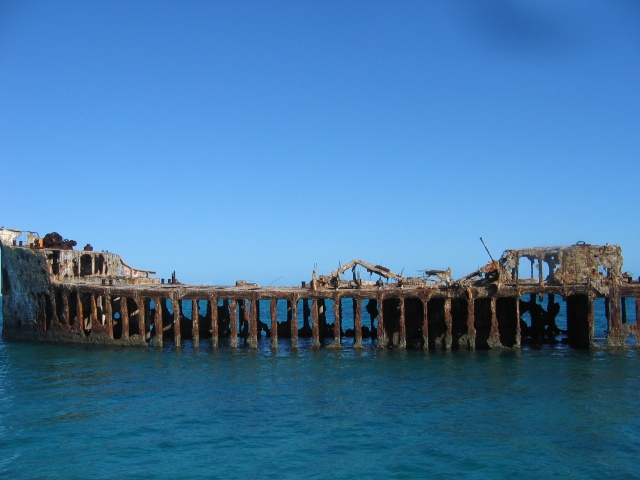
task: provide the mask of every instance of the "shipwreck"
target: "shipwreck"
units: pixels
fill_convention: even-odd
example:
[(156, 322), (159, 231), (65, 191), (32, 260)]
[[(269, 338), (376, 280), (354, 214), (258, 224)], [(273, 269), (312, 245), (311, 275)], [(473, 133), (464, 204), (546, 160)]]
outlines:
[[(477, 270), (455, 281), (450, 270), (425, 270), (417, 277), (402, 276), (382, 266), (355, 259), (325, 276), (313, 272), (310, 279), (292, 287), (262, 286), (238, 280), (234, 286), (206, 286), (182, 284), (175, 279), (152, 278), (155, 272), (133, 268), (114, 253), (93, 250), (90, 244), (75, 251), (76, 242), (53, 233), (41, 237), (36, 233), (0, 228), (3, 336), (7, 340), (161, 346), (167, 341), (179, 346), (186, 340), (197, 346), (202, 339), (210, 339), (213, 349), (220, 346), (257, 348), (260, 342), (268, 342), (276, 350), (280, 341), (289, 341), (291, 348), (298, 348), (300, 337), (312, 348), (364, 348), (363, 339), (376, 348), (464, 349), (519, 348), (525, 344), (540, 345), (561, 336), (563, 342), (579, 349), (640, 346), (640, 282), (622, 271), (623, 260), (620, 246), (579, 244), (562, 247), (541, 247), (509, 250)], [(607, 325), (605, 341), (597, 343), (594, 331), (594, 302), (603, 299)], [(561, 331), (554, 322), (563, 301), (567, 327)], [(628, 299), (635, 299), (635, 319), (627, 319)], [(352, 315), (353, 328), (343, 329), (343, 315)], [(359, 271), (369, 272), (371, 280), (360, 279)]]

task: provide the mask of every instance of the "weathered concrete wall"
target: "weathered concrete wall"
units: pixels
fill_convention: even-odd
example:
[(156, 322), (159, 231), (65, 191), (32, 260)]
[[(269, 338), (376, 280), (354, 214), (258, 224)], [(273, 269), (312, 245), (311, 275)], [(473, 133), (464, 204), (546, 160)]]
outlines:
[(3, 314), (3, 331), (14, 329), (33, 332), (38, 331), (38, 319), (44, 316), (45, 302), (51, 291), (51, 285), (45, 255), (41, 252), (18, 248), (13, 248), (0, 244), (2, 272)]

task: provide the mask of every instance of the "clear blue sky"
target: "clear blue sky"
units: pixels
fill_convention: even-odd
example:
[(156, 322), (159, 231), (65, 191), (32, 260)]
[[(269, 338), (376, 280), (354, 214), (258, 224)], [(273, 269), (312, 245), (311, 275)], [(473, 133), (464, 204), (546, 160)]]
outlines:
[(640, 3), (635, 1), (282, 1), (0, 1), (0, 226), (50, 232), (120, 254), (134, 267), (155, 269), (165, 278), (175, 269), (180, 280), (191, 283), (230, 283), (238, 279), (288, 285), (309, 279), (315, 262), (323, 274), (356, 257), (414, 276), (418, 269), (451, 267), (457, 279), (489, 260), (478, 238), (482, 235), (495, 257), (506, 248), (587, 243), (616, 243), (622, 245), (626, 269), (640, 276), (639, 208), (640, 197)]

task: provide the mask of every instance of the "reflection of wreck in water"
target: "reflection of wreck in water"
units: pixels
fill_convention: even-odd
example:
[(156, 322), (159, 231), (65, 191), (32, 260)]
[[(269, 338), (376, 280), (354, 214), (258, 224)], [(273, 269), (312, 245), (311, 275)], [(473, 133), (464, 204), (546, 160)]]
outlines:
[[(159, 345), (171, 338), (178, 346), (185, 337), (197, 345), (202, 338), (210, 338), (215, 349), (219, 344), (238, 346), (238, 338), (254, 349), (263, 335), (271, 339), (272, 348), (278, 347), (278, 339), (287, 338), (295, 349), (300, 337), (309, 337), (312, 348), (341, 348), (344, 336), (353, 336), (353, 348), (361, 348), (366, 337), (379, 347), (450, 349), (519, 347), (524, 343), (540, 344), (553, 341), (560, 332), (555, 321), (561, 305), (556, 300), (565, 301), (567, 322), (562, 339), (577, 349), (597, 346), (594, 335), (594, 300), (604, 298), (608, 326), (605, 346), (639, 345), (640, 284), (622, 271), (621, 247), (613, 245), (597, 246), (581, 243), (567, 247), (543, 247), (505, 251), (501, 258), (458, 280), (452, 279), (450, 270), (425, 270), (422, 277), (404, 277), (383, 267), (355, 259), (328, 275), (317, 276), (314, 271), (310, 282), (303, 282), (301, 287), (264, 287), (240, 281), (234, 286), (196, 286), (150, 278), (154, 272), (133, 269), (111, 252), (94, 252), (89, 244), (81, 252), (71, 249), (76, 244), (52, 233), (42, 238), (30, 231), (25, 244), (21, 231), (0, 229), (0, 245), (2, 252), (3, 336), (8, 339), (136, 345)], [(342, 331), (342, 312), (353, 307), (353, 329)], [(635, 322), (627, 323), (626, 298), (635, 298)], [(377, 281), (360, 279), (360, 270), (379, 277)], [(269, 304), (269, 312), (260, 313), (260, 304)], [(286, 318), (277, 311), (286, 304)], [(303, 326), (299, 327), (299, 310), (302, 310)], [(348, 281), (342, 277), (351, 269), (352, 275)], [(363, 325), (363, 314), (368, 317), (369, 326)]]

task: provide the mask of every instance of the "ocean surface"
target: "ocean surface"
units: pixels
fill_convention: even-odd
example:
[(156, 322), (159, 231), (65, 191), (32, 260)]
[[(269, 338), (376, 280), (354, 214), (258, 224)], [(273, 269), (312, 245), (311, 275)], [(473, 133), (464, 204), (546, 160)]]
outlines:
[[(379, 351), (373, 348), (310, 351), (301, 339), (301, 349), (292, 352), (285, 339), (277, 353), (271, 352), (269, 339), (261, 338), (259, 350), (221, 348), (215, 351), (205, 339), (197, 350), (187, 341), (180, 350), (169, 343), (163, 349), (72, 346), (0, 342), (0, 479), (43, 478), (355, 478), (640, 478), (640, 363), (637, 350), (574, 351), (561, 344), (535, 349), (466, 352)], [(604, 319), (599, 311), (595, 333), (603, 335)]]

